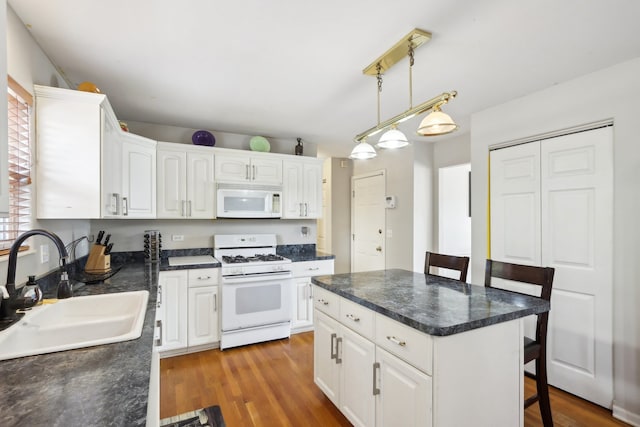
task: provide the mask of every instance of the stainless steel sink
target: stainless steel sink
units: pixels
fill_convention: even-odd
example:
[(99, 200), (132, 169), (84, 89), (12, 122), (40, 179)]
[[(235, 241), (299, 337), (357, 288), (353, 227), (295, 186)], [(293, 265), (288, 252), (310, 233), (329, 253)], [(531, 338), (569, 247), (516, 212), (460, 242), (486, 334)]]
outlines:
[(91, 296), (83, 296), (60, 300), (56, 303), (35, 307), (24, 315), (18, 323), (0, 333), (0, 360), (22, 357), (125, 341), (139, 338), (142, 332), (149, 295), (149, 291), (135, 291)]

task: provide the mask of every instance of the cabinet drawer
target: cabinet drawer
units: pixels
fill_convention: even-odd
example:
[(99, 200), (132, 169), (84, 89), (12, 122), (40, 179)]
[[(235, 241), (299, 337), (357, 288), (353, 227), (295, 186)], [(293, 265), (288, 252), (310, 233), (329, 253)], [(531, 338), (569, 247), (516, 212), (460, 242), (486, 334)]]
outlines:
[(298, 262), (292, 263), (292, 269), (294, 277), (309, 277), (313, 276), (333, 274), (334, 269), (334, 265), (333, 260), (322, 260), (318, 261), (310, 261)]
[(403, 324), (378, 313), (376, 313), (375, 322), (375, 337), (376, 344), (395, 355), (428, 374), (431, 375), (432, 371), (432, 354), (433, 342), (432, 337), (417, 330)]
[(313, 289), (314, 304), (314, 308), (315, 308), (327, 314), (335, 319), (339, 319), (339, 302), (340, 298), (338, 295), (317, 286), (314, 286)]
[(188, 287), (196, 287), (214, 285), (218, 285), (219, 268), (205, 268), (203, 269), (192, 269), (188, 270)]
[(375, 316), (375, 312), (363, 306), (344, 298), (340, 298), (340, 317), (339, 321), (344, 325), (370, 340), (374, 340), (375, 338), (374, 332)]

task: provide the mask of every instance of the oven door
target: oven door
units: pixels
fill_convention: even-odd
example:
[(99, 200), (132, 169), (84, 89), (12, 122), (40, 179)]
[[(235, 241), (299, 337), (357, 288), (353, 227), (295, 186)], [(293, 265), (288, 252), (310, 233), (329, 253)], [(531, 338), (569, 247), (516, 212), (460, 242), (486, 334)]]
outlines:
[(256, 281), (228, 280), (223, 279), (222, 292), (222, 331), (227, 332), (260, 326), (289, 322), (291, 321), (290, 290), (292, 282), (290, 273), (284, 278), (277, 278), (269, 279), (262, 277)]

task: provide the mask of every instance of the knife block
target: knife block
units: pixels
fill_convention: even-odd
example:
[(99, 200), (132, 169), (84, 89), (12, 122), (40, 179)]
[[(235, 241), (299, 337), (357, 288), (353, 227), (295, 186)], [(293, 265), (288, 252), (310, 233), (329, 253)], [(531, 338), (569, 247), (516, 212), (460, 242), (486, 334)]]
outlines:
[(92, 274), (102, 274), (107, 273), (111, 271), (110, 262), (110, 254), (106, 255), (104, 254), (105, 246), (97, 244), (94, 244), (91, 249), (85, 267), (85, 272)]

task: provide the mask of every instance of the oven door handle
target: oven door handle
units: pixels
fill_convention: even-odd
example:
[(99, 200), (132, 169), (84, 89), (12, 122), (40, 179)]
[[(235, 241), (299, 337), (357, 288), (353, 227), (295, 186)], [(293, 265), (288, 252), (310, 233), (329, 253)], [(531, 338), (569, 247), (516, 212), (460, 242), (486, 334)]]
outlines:
[(222, 284), (229, 284), (244, 283), (265, 281), (282, 279), (283, 278), (292, 278), (292, 274), (291, 271), (285, 271), (281, 272), (274, 272), (259, 274), (253, 274), (233, 276), (222, 276)]

